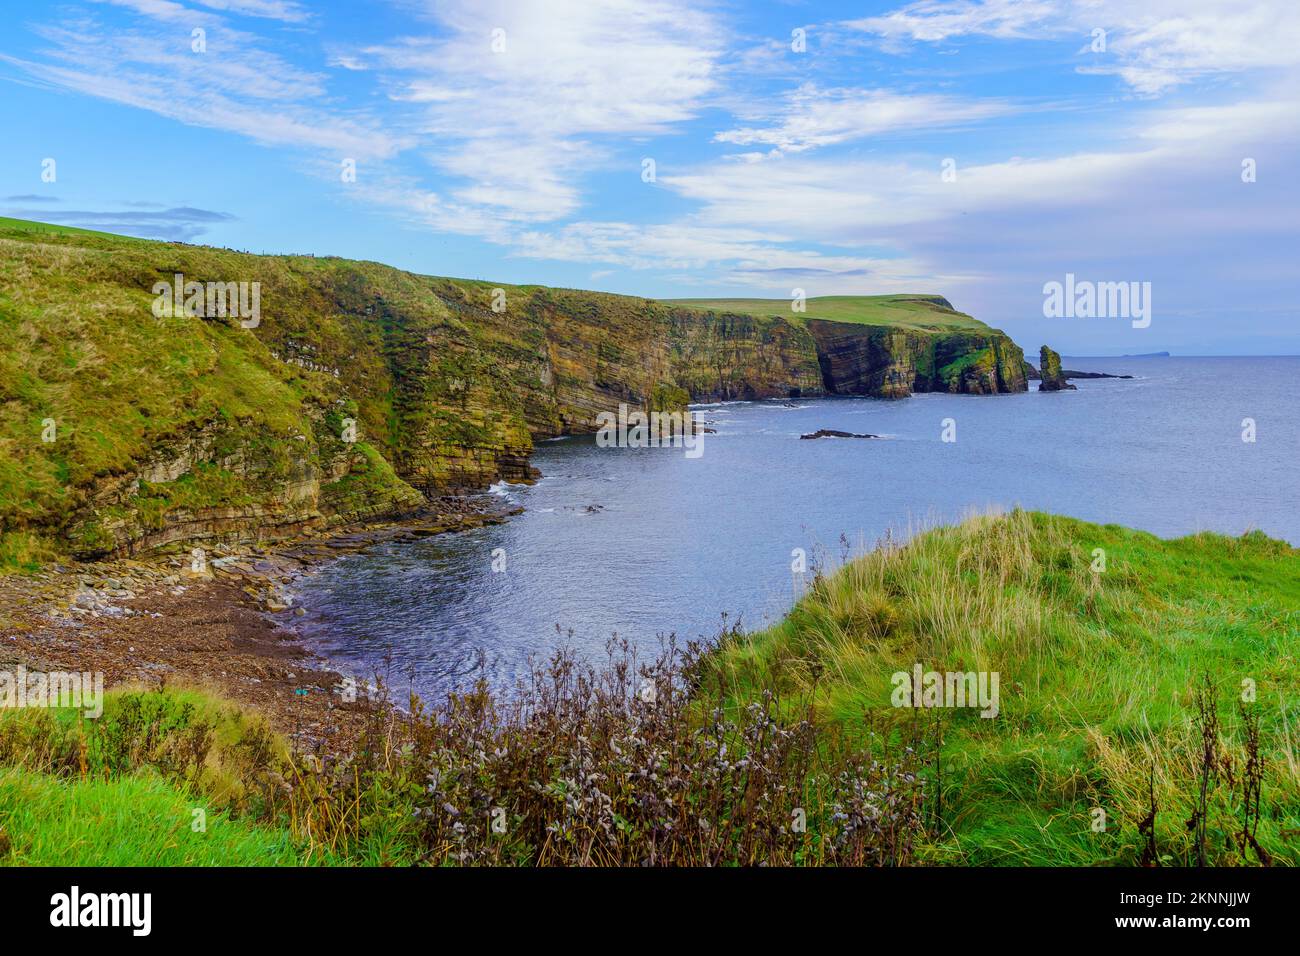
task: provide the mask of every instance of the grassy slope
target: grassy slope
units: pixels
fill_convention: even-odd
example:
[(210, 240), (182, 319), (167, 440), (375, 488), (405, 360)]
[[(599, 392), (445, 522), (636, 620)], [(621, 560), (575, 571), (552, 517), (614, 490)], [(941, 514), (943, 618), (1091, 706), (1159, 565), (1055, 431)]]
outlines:
[[(1167, 864), (1191, 864), (1196, 858), (1186, 822), (1194, 810), (1200, 740), (1191, 696), (1203, 673), (1217, 684), (1222, 762), (1208, 805), (1210, 861), (1228, 866), (1241, 861), (1231, 842), (1240, 818), (1240, 784), (1246, 760), (1236, 699), (1243, 679), (1256, 682), (1265, 768), (1259, 840), (1278, 864), (1300, 865), (1300, 776), (1294, 752), (1300, 688), (1300, 552), (1257, 533), (1231, 539), (1207, 533), (1167, 542), (1139, 531), (1017, 511), (924, 532), (905, 546), (880, 549), (819, 580), (782, 623), (762, 633), (729, 640), (714, 662), (742, 702), (771, 686), (800, 710), (810, 699), (822, 717), (855, 734), (870, 730), (903, 737), (934, 714), (890, 707), (890, 674), (919, 662), (931, 670), (994, 670), (1001, 674), (1000, 714), (985, 720), (972, 711), (943, 711), (943, 831), (922, 846), (922, 860), (939, 864), (1067, 865), (1134, 864), (1142, 851), (1136, 823), (1148, 812), (1148, 777), (1154, 770), (1157, 848)], [(280, 763), (287, 750), (256, 717), (194, 691), (170, 689), (163, 695), (110, 694), (90, 748), (80, 745), (88, 728), (73, 715), (44, 711), (0, 712), (0, 863), (376, 863), (411, 860), (409, 792), (374, 794), (352, 845), (310, 849), (280, 822), (253, 824), (246, 815), (258, 791), (250, 782)], [(208, 808), (208, 833), (195, 835), (188, 827), (193, 807)], [(1095, 806), (1108, 813), (1105, 832), (1090, 828)], [(1090, 570), (1098, 547), (1107, 553), (1104, 573)], [(205, 739), (212, 742), (195, 764), (189, 757)]]
[[(527, 454), (530, 423), (555, 433), (588, 411), (581, 403), (592, 378), (591, 354), (599, 354), (600, 376), (618, 382), (651, 372), (610, 345), (619, 340), (634, 354), (650, 302), (630, 297), (419, 276), (376, 263), (325, 257), (253, 255), (224, 249), (158, 242), (20, 220), (0, 219), (0, 570), (32, 569), (73, 549), (87, 552), (112, 543), (104, 523), (158, 528), (170, 512), (264, 504), (302, 469), (305, 456), (320, 474), (340, 452), (339, 421), (356, 416), (361, 434), (350, 475), (329, 489), (329, 501), (356, 490), (358, 469), (382, 498), (414, 495), (403, 479), (454, 487), (495, 478), (493, 454)], [(150, 457), (212, 422), (221, 424), (218, 452), (229, 461), (256, 462), (261, 469), (259, 486), (219, 467), (143, 489), (135, 499), (108, 505), (90, 500)], [(253, 333), (231, 321), (153, 317), (151, 286), (177, 271), (192, 279), (261, 282), (262, 325)], [(523, 317), (494, 317), (488, 306), (495, 288), (503, 288)], [(552, 312), (571, 339), (549, 349), (541, 330)], [(338, 377), (288, 362), (298, 357), (341, 372)], [(41, 440), (46, 419), (57, 422), (56, 442)], [(553, 362), (553, 383), (543, 365)]]
[[(373, 264), (334, 259), (254, 256), (227, 250), (159, 243), (75, 229), (0, 219), (0, 453), (0, 567), (22, 567), (57, 555), (57, 543), (23, 526), (57, 527), (85, 505), (85, 491), (94, 481), (124, 473), (162, 443), (214, 421), (224, 422), (229, 450), (254, 454), (265, 464), (267, 485), (288, 475), (294, 454), (337, 449), (338, 419), (351, 413), (363, 422), (357, 457), (375, 461), (374, 441), (388, 454), (399, 419), (389, 392), (348, 388), (346, 382), (275, 359), (266, 340), (229, 322), (153, 317), (151, 285), (178, 270), (196, 278), (236, 276), (262, 282), (264, 319), (279, 338), (311, 342), (335, 365), (345, 365), (355, 381), (384, 383), (383, 348), (371, 348), (365, 365), (357, 347), (358, 330), (320, 290), (383, 281), (394, 300), (424, 298), (411, 307), (441, 314), (446, 310), (414, 277)], [(137, 511), (249, 503), (249, 489), (232, 474), (215, 469), (212, 474), (193, 474), (167, 488), (146, 489), (130, 507)], [(397, 495), (413, 494), (390, 470), (369, 468)], [(42, 420), (57, 421), (57, 441), (41, 442)]]
[(100, 237), (118, 241), (143, 241), (110, 233), (57, 224), (10, 218), (0, 216), (0, 230), (51, 235), (94, 237)]
[[(0, 771), (0, 821), (8, 846), (0, 846), (0, 863), (25, 866), (196, 866), (287, 865), (297, 863), (297, 851), (284, 831), (229, 818), (173, 785), (151, 774), (130, 775), (108, 780), (67, 780), (48, 775), (11, 768)], [(194, 809), (205, 809), (204, 830), (193, 830)]]
[(669, 304), (696, 309), (764, 316), (784, 317), (799, 322), (813, 318), (846, 323), (899, 328), (918, 331), (950, 331), (957, 330), (988, 331), (988, 326), (970, 316), (951, 309), (940, 296), (897, 294), (869, 296), (829, 296), (808, 298), (806, 313), (792, 313), (790, 300), (749, 298), (729, 299), (689, 299), (665, 300)]
[[(88, 737), (88, 724), (76, 710), (0, 710), (0, 864), (41, 866), (202, 865), (283, 865), (299, 862), (300, 849), (282, 828), (257, 825), (233, 812), (249, 800), (248, 780), (255, 771), (288, 752), (260, 718), (196, 689), (172, 689), (144, 700), (129, 691), (109, 691), (94, 728), (99, 736)], [(205, 810), (205, 830), (194, 830), (194, 809)]]
[[(7, 402), (0, 417), (0, 440), (46, 452), (43, 457), (8, 455), (0, 477), (0, 499), (34, 514), (51, 506), (73, 486), (122, 466), (143, 453), (157, 436), (215, 417), (254, 418), (275, 432), (307, 427), (300, 408), (313, 383), (304, 376), (274, 374), (264, 349), (254, 337), (232, 335), (227, 325), (151, 316), (151, 253), (110, 242), (103, 247), (80, 244), (60, 249), (30, 243), (15, 248), (5, 260), (20, 271), (0, 287), (0, 317), (6, 337), (21, 346), (0, 358), (0, 379), (5, 385)], [(33, 443), (41, 422), (18, 416), (28, 410), (42, 410), (59, 423), (59, 438), (46, 450)], [(71, 280), (61, 268), (64, 258), (75, 260), (81, 271)], [(122, 270), (139, 272), (134, 290), (119, 280)]]
[[(1189, 830), (1200, 738), (1192, 723), (1192, 693), (1204, 672), (1219, 688), (1220, 720), (1230, 740), (1240, 736), (1237, 698), (1243, 679), (1256, 681), (1268, 768), (1259, 841), (1280, 860), (1300, 864), (1300, 843), (1283, 833), (1300, 827), (1300, 782), (1293, 752), (1300, 704), (1300, 552), (1256, 533), (1239, 538), (1202, 534), (1171, 541), (1115, 526), (1104, 527), (1047, 515), (1018, 512), (929, 531), (902, 548), (879, 550), (822, 579), (781, 624), (729, 648), (722, 662), (742, 699), (763, 683), (814, 694), (824, 714), (848, 727), (862, 728), (864, 717), (901, 733), (918, 712), (890, 707), (891, 675), (918, 662), (935, 671), (998, 671), (1001, 676), (1001, 714), (986, 720), (973, 711), (946, 711), (945, 821), (950, 833), (928, 851), (935, 862), (1064, 865), (1137, 861), (1140, 841), (1135, 825), (1147, 812), (1147, 779), (1155, 759), (1158, 847), (1173, 863), (1190, 861)], [(1239, 805), (1221, 781), (1210, 833), (1222, 845)], [(1090, 810), (1104, 807), (1110, 820), (1105, 833), (1092, 833)], [(1245, 762), (1239, 740), (1228, 746), (1238, 777)], [(1096, 548), (1106, 550), (1106, 572), (1090, 571)]]
[[(338, 473), (340, 420), (356, 416), (362, 438), (351, 457), (353, 475), (322, 489), (320, 506), (344, 513), (359, 502), (408, 500), (420, 488), (472, 486), (494, 478), (495, 456), (528, 454), (531, 427), (554, 435), (590, 413), (592, 381), (649, 393), (666, 368), (651, 369), (637, 354), (657, 306), (643, 299), (538, 287), (502, 286), (519, 312), (501, 320), (488, 310), (491, 283), (420, 276), (374, 263), (325, 257), (252, 255), (231, 250), (145, 240), (41, 223), (0, 218), (0, 570), (29, 569), (68, 553), (93, 554), (164, 527), (178, 514), (203, 516), (216, 507), (285, 512), (277, 495), (305, 471)], [(150, 312), (153, 284), (178, 272), (190, 279), (261, 282), (262, 325), (254, 332), (232, 320), (156, 319)], [(985, 327), (924, 296), (813, 298), (808, 316), (917, 328)], [(215, 464), (124, 496), (122, 489), (140, 461), (170, 455), (205, 426), (220, 432), (214, 451), (237, 472)], [(698, 346), (719, 351), (680, 372), (701, 388), (717, 385), (719, 362), (749, 362), (741, 376), (767, 367), (728, 338), (723, 347), (702, 332)], [(738, 300), (714, 305), (790, 318), (785, 303)], [(341, 372), (338, 377), (290, 363), (301, 358)], [(57, 441), (42, 441), (43, 422), (56, 421)], [(778, 340), (757, 332), (747, 347)]]

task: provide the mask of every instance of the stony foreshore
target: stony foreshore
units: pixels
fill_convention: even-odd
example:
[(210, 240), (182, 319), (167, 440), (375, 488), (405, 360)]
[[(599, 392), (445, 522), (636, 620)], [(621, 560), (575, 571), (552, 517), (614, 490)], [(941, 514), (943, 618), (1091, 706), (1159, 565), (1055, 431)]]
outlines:
[(421, 516), (393, 523), (346, 529), (339, 533), (268, 548), (215, 546), (207, 550), (199, 563), (189, 551), (85, 564), (55, 565), (29, 576), (0, 576), (0, 669), (23, 665), (35, 671), (103, 672), (105, 687), (175, 684), (203, 687), (262, 712), (302, 751), (327, 750), (355, 729), (365, 709), (344, 693), (343, 676), (327, 668), (286, 624), (301, 612), (288, 592), (295, 578), (309, 568), (383, 542), (406, 541), (502, 522), (521, 509), (502, 509), (484, 499), (443, 499)]

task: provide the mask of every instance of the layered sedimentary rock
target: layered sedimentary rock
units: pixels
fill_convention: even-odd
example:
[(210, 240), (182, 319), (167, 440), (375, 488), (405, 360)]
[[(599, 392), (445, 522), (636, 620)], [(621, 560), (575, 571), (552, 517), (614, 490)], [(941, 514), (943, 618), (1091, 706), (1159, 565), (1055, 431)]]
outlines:
[(840, 394), (903, 397), (916, 392), (939, 391), (982, 395), (1026, 390), (1026, 371), (1021, 350), (1004, 334), (991, 330), (987, 333), (956, 331), (936, 333), (811, 320), (807, 323), (815, 340), (826, 392)]
[[(419, 276), (373, 263), (299, 256), (266, 256), (89, 234), (26, 233), (0, 227), (0, 346), (0, 444), (11, 453), (0, 470), (0, 557), (7, 536), (37, 536), (85, 557), (195, 541), (266, 538), (409, 511), (429, 498), (536, 476), (528, 461), (535, 440), (596, 430), (598, 413), (627, 406), (669, 411), (695, 401), (845, 394), (898, 397), (922, 390), (989, 394), (1026, 388), (1021, 350), (997, 330), (932, 331), (702, 311), (634, 297)], [(252, 328), (229, 316), (158, 317), (151, 312), (151, 287), (180, 273), (188, 280), (260, 283), (262, 312)], [(56, 441), (39, 440), (41, 422), (55, 422)]]
[(689, 393), (693, 401), (772, 398), (822, 394), (825, 390), (815, 342), (806, 329), (779, 318), (696, 311), (681, 308), (668, 310), (668, 332), (673, 354), (671, 373), (675, 381)]
[(1076, 386), (1069, 383), (1063, 373), (1059, 354), (1054, 351), (1044, 344), (1040, 351), (1040, 363), (1039, 370), (1040, 380), (1039, 391), (1075, 390)]

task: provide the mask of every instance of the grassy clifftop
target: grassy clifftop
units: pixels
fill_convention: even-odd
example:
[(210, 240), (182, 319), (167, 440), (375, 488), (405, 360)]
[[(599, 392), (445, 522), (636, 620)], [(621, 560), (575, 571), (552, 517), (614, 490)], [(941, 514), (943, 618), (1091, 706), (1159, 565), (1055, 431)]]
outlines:
[[(817, 314), (856, 315), (859, 324), (765, 314), (766, 309), (719, 311), (600, 293), (419, 276), (376, 263), (328, 257), (248, 254), (225, 249), (143, 240), (31, 222), (0, 219), (0, 567), (27, 564), (62, 553), (95, 555), (232, 537), (272, 537), (411, 509), (428, 497), (531, 476), (527, 461), (535, 439), (593, 430), (598, 412), (685, 392), (693, 401), (845, 393), (898, 396), (917, 390), (988, 392), (1024, 388), (1021, 355), (1006, 337), (950, 310), (937, 296), (815, 301)], [(154, 314), (155, 284), (179, 276), (207, 287), (241, 284), (260, 290), (258, 322), (229, 315)], [(891, 318), (896, 328), (860, 324), (868, 316)]]
[[(1296, 706), (1300, 704), (1300, 552), (1255, 532), (1235, 539), (1206, 533), (1167, 542), (1139, 531), (1016, 511), (923, 532), (904, 544), (889, 544), (819, 577), (783, 622), (762, 634), (725, 636), (720, 649), (684, 665), (617, 657), (602, 677), (564, 656), (536, 672), (524, 707), (496, 703), (484, 689), (393, 721), (377, 708), (353, 758), (324, 771), (277, 739), (265, 722), (231, 704), (181, 689), (110, 692), (98, 721), (68, 711), (0, 710), (0, 864), (21, 863), (607, 865), (1135, 865), (1300, 864), (1300, 771)], [(997, 715), (983, 718), (975, 707), (897, 707), (892, 676), (920, 664), (926, 671), (999, 673)], [(190, 831), (195, 807), (207, 809), (210, 832)], [(498, 807), (509, 821), (503, 836), (487, 825)], [(802, 813), (807, 830), (790, 826), (794, 811)]]
[(793, 321), (802, 322), (808, 319), (820, 319), (836, 322), (927, 332), (964, 331), (989, 332), (989, 327), (975, 318), (955, 310), (943, 296), (923, 294), (893, 294), (868, 296), (826, 296), (807, 298), (805, 312), (793, 312), (790, 300), (751, 298), (725, 299), (688, 299), (666, 300), (671, 304), (689, 308), (761, 316), (787, 316)]
[(795, 312), (789, 299), (688, 299), (668, 300), (675, 307), (715, 315), (743, 315), (806, 330), (812, 339), (824, 388), (826, 392), (896, 398), (917, 392), (940, 391), (980, 394), (1020, 391), (1027, 389), (1027, 371), (1021, 350), (1004, 334), (957, 310), (942, 296), (929, 294), (898, 294), (870, 296), (826, 296), (806, 299), (803, 311)]
[[(0, 513), (11, 560), (23, 559), (22, 550), (65, 545), (74, 552), (101, 552), (177, 528), (178, 538), (200, 538), (243, 520), (291, 526), (341, 513), (413, 502), (420, 496), (394, 475), (384, 453), (392, 444), (393, 403), (381, 389), (348, 391), (331, 370), (346, 363), (356, 377), (383, 372), (383, 361), (370, 330), (348, 329), (320, 284), (302, 281), (307, 262), (132, 240), (112, 236), (0, 226)], [(272, 336), (259, 335), (230, 318), (154, 317), (152, 286), (178, 272), (198, 281), (260, 281), (265, 295), (280, 300)], [(339, 422), (347, 416), (366, 420), (358, 443), (344, 443)], [(363, 475), (371, 485), (361, 501), (347, 502), (345, 477)], [(331, 355), (329, 373), (294, 364), (300, 353), (324, 361), (324, 349)], [(325, 279), (333, 270), (323, 261), (318, 272)]]
[[(719, 672), (740, 702), (769, 687), (788, 700), (811, 700), (816, 711), (850, 732), (912, 736), (917, 728), (940, 731), (944, 745), (930, 777), (942, 790), (943, 821), (924, 854), (934, 862), (1026, 865), (1137, 864), (1150, 844), (1159, 861), (1185, 865), (1197, 862), (1196, 832), (1186, 824), (1203, 809), (1208, 859), (1224, 865), (1261, 860), (1241, 834), (1245, 826), (1273, 861), (1300, 864), (1300, 659), (1300, 552), (1257, 532), (1234, 538), (1205, 533), (1175, 540), (1043, 514), (1018, 511), (925, 532), (904, 545), (882, 547), (818, 579), (784, 621), (771, 629), (736, 641), (720, 655)], [(895, 706), (893, 676), (919, 665), (924, 672), (1000, 674), (1000, 705), (995, 717), (981, 717), (978, 707), (921, 709)], [(1206, 714), (1213, 715), (1207, 804), (1197, 798), (1206, 768)], [(1255, 773), (1262, 786), (1261, 815), (1251, 818), (1246, 789)], [(1156, 808), (1150, 841), (1139, 825)]]

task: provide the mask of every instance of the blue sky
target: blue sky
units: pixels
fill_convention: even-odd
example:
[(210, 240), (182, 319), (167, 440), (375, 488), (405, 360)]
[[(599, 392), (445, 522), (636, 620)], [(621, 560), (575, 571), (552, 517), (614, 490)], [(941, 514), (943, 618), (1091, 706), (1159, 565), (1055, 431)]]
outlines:
[[(1290, 0), (1010, 0), (896, 3), (733, 3), (704, 0), (407, 0), (309, 3), (290, 0), (72, 0), (16, 6), (0, 39), (0, 214), (267, 252), (310, 252), (378, 260), (418, 272), (579, 287), (658, 297), (937, 292), (1034, 350), (1045, 340), (1070, 355), (1172, 351), (1183, 354), (1300, 354), (1300, 5)], [(1099, 282), (1151, 282), (1152, 324), (1138, 329), (1125, 319), (1044, 318), (1043, 285), (1069, 274)], [(42, 180), (43, 160), (55, 159), (55, 181)], [(1247, 159), (1256, 181), (1242, 182)]]

